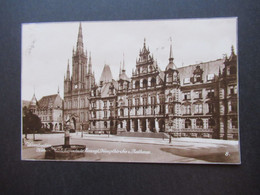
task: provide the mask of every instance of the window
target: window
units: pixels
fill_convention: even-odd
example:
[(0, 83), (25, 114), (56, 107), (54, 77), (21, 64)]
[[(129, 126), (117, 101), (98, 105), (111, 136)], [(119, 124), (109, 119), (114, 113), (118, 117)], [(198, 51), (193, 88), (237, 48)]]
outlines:
[(196, 104), (195, 107), (195, 114), (202, 114), (203, 112), (202, 108), (202, 104)]
[(182, 83), (186, 84), (189, 84), (190, 82), (190, 78), (184, 78), (184, 82)]
[(120, 116), (124, 116), (124, 110), (122, 109), (120, 109)]
[(104, 101), (104, 108), (108, 107), (107, 106), (107, 101)]
[(197, 118), (196, 123), (197, 128), (203, 128), (203, 120), (202, 119), (198, 119)]
[(209, 128), (213, 128), (215, 125), (215, 120), (211, 118), (210, 117), (209, 121), (208, 125), (209, 123)]
[(153, 96), (151, 98), (151, 104), (154, 105), (156, 104), (156, 98), (157, 97)]
[(201, 75), (197, 74), (195, 75), (194, 76), (194, 82), (201, 82)]
[(135, 89), (139, 89), (140, 87), (140, 85), (139, 81), (136, 81), (135, 84)]
[(172, 82), (173, 81), (173, 77), (172, 73), (169, 73), (168, 76), (168, 82)]
[(190, 100), (191, 96), (190, 97), (190, 92), (185, 92), (184, 95), (184, 100)]
[(132, 99), (130, 97), (128, 100), (128, 106), (132, 106)]
[(229, 93), (230, 95), (237, 94), (237, 86), (229, 86)]
[(169, 107), (169, 112), (168, 110), (169, 114), (174, 114), (174, 105), (170, 104)]
[(232, 129), (233, 128), (238, 128), (238, 122), (236, 117), (233, 117), (231, 120)]
[(143, 105), (147, 105), (147, 97), (144, 97), (143, 100)]
[(151, 80), (151, 86), (154, 87), (156, 86), (156, 80), (157, 79), (153, 78)]
[(207, 80), (210, 81), (212, 81), (214, 78), (214, 74), (208, 74), (207, 76)]
[(136, 98), (135, 101), (135, 106), (139, 106), (139, 98)]
[(214, 89), (212, 89), (208, 90), (207, 98), (208, 97), (209, 98), (213, 98), (214, 96)]
[(104, 110), (104, 118), (107, 118), (107, 112), (108, 111)]
[(143, 88), (147, 88), (148, 84), (147, 85), (147, 80), (145, 78), (143, 81)]
[(184, 114), (186, 115), (190, 115), (191, 113), (191, 105), (185, 105), (184, 108)]
[(185, 122), (185, 128), (191, 128), (191, 120), (190, 119), (186, 119)]
[(195, 91), (195, 97), (193, 98), (197, 99), (201, 99), (202, 97), (202, 91)]
[(214, 104), (213, 103), (209, 103), (208, 105), (209, 113), (214, 113)]
[(231, 101), (228, 102), (229, 108), (229, 112), (237, 112), (237, 103), (235, 102), (229, 102)]

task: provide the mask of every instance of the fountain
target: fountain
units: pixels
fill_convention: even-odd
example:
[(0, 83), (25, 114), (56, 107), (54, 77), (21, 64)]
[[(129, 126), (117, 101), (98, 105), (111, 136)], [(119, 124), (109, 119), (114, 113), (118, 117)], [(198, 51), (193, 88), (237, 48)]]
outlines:
[(45, 159), (65, 160), (73, 160), (78, 158), (85, 157), (85, 152), (86, 146), (84, 145), (79, 145), (75, 144), (71, 145), (70, 142), (70, 126), (71, 128), (70, 122), (71, 118), (69, 116), (66, 120), (65, 127), (64, 140), (64, 144), (62, 145), (55, 145), (45, 148)]

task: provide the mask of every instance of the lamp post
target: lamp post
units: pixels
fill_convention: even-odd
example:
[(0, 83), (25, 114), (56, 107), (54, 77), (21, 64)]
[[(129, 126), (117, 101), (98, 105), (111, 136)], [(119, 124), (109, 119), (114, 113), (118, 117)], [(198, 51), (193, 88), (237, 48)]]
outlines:
[(83, 128), (84, 124), (82, 122), (81, 124), (81, 128), (82, 132), (81, 131), (81, 136), (83, 139)]

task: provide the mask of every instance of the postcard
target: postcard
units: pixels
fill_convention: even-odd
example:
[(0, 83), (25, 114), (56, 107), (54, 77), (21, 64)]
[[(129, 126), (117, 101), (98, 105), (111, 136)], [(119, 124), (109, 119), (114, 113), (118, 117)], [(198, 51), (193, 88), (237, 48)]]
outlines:
[(28, 23), (22, 24), (22, 103), (21, 114), (22, 118), (21, 133), (21, 160), (52, 161), (118, 162), (145, 163), (177, 163), (200, 164), (240, 164), (239, 122), (238, 105), (239, 100), (238, 75), (237, 17), (223, 18), (185, 19), (118, 21), (92, 21), (37, 23)]

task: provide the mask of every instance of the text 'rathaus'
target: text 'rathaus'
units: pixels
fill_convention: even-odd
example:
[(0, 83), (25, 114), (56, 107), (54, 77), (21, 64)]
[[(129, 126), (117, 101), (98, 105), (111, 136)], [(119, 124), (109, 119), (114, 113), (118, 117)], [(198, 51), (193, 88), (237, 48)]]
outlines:
[(73, 119), (73, 124), (75, 129), (80, 129), (87, 130), (91, 133), (100, 132), (98, 133), (127, 134), (134, 133), (138, 134), (143, 133), (150, 133), (171, 132), (173, 136), (214, 138), (225, 139), (238, 139), (238, 113), (237, 106), (238, 102), (237, 89), (237, 57), (232, 46), (231, 54), (223, 59), (177, 68), (174, 63), (171, 44), (169, 51), (169, 62), (166, 66), (165, 70), (161, 70), (154, 59), (144, 41), (143, 45), (140, 51), (135, 70), (133, 70), (131, 78), (126, 75), (125, 66), (125, 62), (120, 70), (119, 80), (113, 80), (109, 65), (105, 65), (99, 82), (96, 82), (92, 69), (91, 55), (84, 52), (82, 30), (81, 24), (80, 24), (76, 49), (73, 53), (72, 60), (72, 75), (70, 75), (70, 68), (68, 62), (67, 69), (67, 73), (64, 79), (64, 120), (69, 116)]

